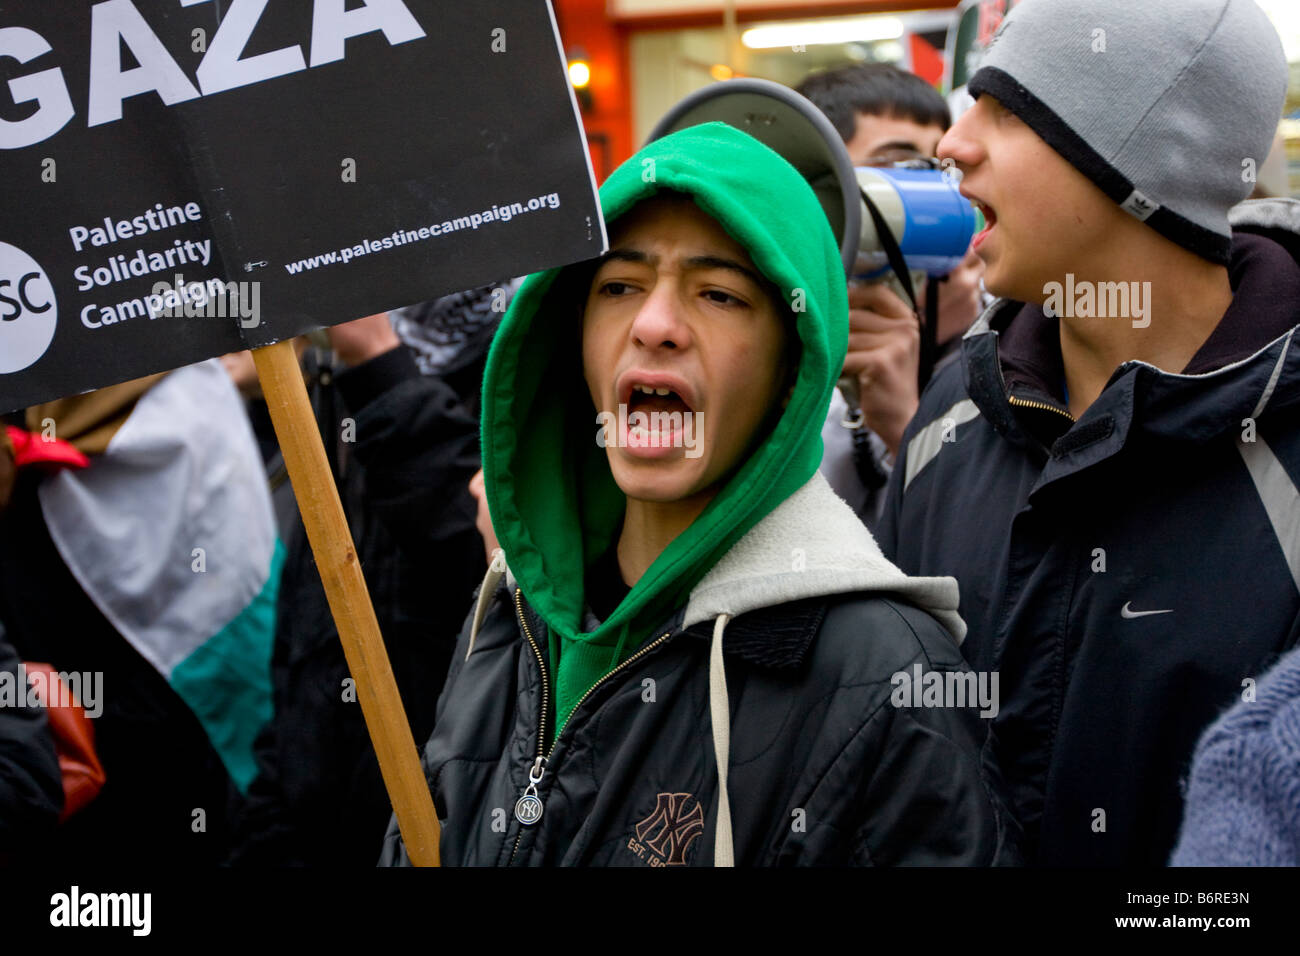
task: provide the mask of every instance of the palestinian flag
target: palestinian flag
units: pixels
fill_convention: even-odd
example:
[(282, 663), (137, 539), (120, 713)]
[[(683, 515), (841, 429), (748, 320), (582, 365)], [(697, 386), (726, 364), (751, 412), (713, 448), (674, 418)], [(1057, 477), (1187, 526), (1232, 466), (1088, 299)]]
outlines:
[(37, 434), (44, 423), (90, 457), (88, 467), (62, 469), (43, 481), (38, 495), (50, 535), (68, 568), (105, 617), (163, 676), (197, 716), (242, 793), (257, 773), (251, 745), (271, 714), (271, 659), (283, 549), (278, 537), (262, 461), (238, 394), (219, 362), (212, 360), (148, 379), (28, 409), (27, 428)]

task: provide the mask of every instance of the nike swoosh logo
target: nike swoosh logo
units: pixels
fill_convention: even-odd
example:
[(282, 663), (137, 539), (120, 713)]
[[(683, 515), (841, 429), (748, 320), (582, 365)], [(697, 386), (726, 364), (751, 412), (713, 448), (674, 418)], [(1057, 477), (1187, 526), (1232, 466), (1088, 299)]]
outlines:
[(1160, 614), (1172, 613), (1173, 609), (1154, 610), (1142, 611), (1135, 611), (1131, 609), (1131, 602), (1126, 602), (1121, 611), (1121, 617), (1125, 619), (1131, 619)]

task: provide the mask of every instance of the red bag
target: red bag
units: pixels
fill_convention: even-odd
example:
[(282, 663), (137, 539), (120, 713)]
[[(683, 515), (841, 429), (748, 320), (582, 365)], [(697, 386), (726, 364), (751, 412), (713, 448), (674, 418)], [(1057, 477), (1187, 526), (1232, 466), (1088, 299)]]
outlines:
[(60, 679), (57, 672), (49, 664), (28, 662), (24, 664), (27, 675), (42, 673), (46, 676), (45, 687), (52, 687), (57, 683), (63, 688), (57, 696), (61, 704), (54, 706), (38, 688), (36, 695), (46, 712), (48, 724), (53, 737), (61, 771), (65, 799), (60, 824), (85, 807), (99, 794), (106, 780), (106, 775), (95, 750), (93, 722), (87, 716), (80, 702), (74, 699), (70, 689)]

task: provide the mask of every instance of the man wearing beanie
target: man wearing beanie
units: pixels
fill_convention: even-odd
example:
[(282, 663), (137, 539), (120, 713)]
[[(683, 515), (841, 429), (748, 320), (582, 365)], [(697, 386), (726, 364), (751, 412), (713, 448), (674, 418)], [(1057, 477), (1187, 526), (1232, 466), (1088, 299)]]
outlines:
[[(734, 127), (712, 122), (654, 141), (620, 167), (600, 189), (612, 249), (599, 260), (532, 275), (522, 286), (493, 341), (482, 390), (483, 477), (493, 527), (501, 544), (457, 645), (423, 761), (442, 825), (441, 858), (446, 865), (712, 866), (986, 864), (1001, 860), (1010, 843), (979, 752), (995, 701), (978, 692), (961, 660), (955, 581), (907, 578), (882, 558), (869, 533), (820, 476), (820, 427), (847, 349), (847, 295), (836, 242), (811, 188), (781, 156)], [(913, 685), (972, 688), (960, 707), (927, 692)], [(408, 862), (395, 822), (386, 839), (383, 862)]]
[(1182, 813), (1180, 790), (1200, 731), (1256, 681), (1300, 633), (1300, 248), (1300, 204), (1289, 200), (1240, 203), (1252, 190), (1253, 171), (1268, 153), (1286, 93), (1286, 64), (1277, 33), (1253, 0), (1025, 0), (1008, 16), (968, 87), (978, 101), (945, 136), (938, 151), (962, 177), (962, 191), (984, 209), (989, 226), (975, 241), (995, 302), (963, 338), (963, 364), (935, 377), (904, 437), (880, 533), (882, 549), (908, 574), (957, 576), (970, 633), (962, 649), (976, 671), (998, 671), (1003, 700), (989, 740), (1027, 838), (1028, 860), (1045, 865), (1162, 865), (1170, 856)]

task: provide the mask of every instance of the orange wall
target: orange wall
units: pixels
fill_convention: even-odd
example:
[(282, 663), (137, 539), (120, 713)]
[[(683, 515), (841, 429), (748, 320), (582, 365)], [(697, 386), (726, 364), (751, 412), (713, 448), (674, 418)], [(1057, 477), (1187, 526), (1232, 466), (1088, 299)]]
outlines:
[(631, 92), (629, 85), (628, 45), (626, 32), (608, 19), (605, 0), (553, 0), (562, 41), (569, 54), (577, 47), (584, 51), (591, 67), (590, 104), (583, 107), (583, 116), (597, 181), (602, 182), (617, 165), (633, 153), (638, 145), (632, 142)]

